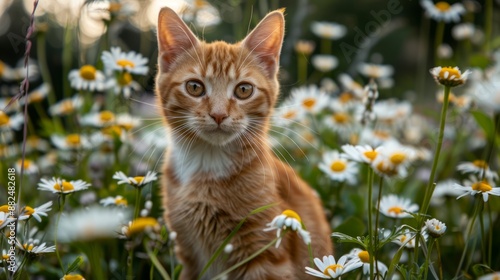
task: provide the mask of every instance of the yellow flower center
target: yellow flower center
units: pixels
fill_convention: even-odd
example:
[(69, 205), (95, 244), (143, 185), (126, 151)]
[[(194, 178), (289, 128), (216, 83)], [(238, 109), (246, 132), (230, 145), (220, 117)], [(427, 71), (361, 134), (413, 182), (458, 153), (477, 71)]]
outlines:
[(117, 197), (115, 200), (115, 204), (118, 205), (120, 205), (127, 206), (128, 204), (127, 200), (122, 197)]
[(121, 9), (122, 5), (120, 3), (112, 2), (114, 3), (109, 3), (109, 8), (107, 9), (111, 12), (117, 12)]
[[(24, 160), (23, 169), (29, 169), (32, 164), (31, 160), (26, 159)], [(22, 162), (22, 160), (18, 160), (18, 165), (21, 166)]]
[(63, 279), (66, 280), (84, 280), (83, 276), (82, 276), (78, 274), (73, 274), (69, 275), (64, 275)]
[(406, 235), (402, 235), (400, 238), (400, 242), (404, 243), (405, 242), (407, 238)]
[(435, 230), (438, 231), (441, 229), (439, 225), (435, 225)]
[(316, 103), (316, 100), (313, 98), (307, 98), (303, 100), (303, 105), (308, 109), (312, 109)]
[(5, 213), (9, 212), (8, 207), (8, 205), (4, 205), (0, 206), (0, 212), (4, 212)]
[(102, 133), (109, 136), (120, 136), (122, 131), (120, 127), (121, 126), (113, 125), (102, 129)]
[(81, 77), (86, 80), (95, 80), (96, 76), (96, 69), (94, 66), (90, 65), (85, 65), (81, 67), (79, 71)]
[(336, 161), (335, 161), (330, 165), (330, 169), (335, 172), (341, 172), (345, 170), (346, 168), (346, 163), (342, 161), (338, 160)]
[(392, 155), (391, 154), (390, 160), (393, 164), (398, 165), (402, 163), (405, 160), (406, 156), (405, 154), (400, 152), (397, 152)]
[(103, 122), (109, 122), (113, 120), (114, 118), (114, 114), (112, 112), (108, 111), (102, 111), (99, 115), (100, 120)]
[(487, 182), (483, 181), (482, 182), (478, 182), (473, 184), (472, 187), (473, 190), (484, 192), (487, 192), (492, 190), (492, 188)]
[(373, 150), (371, 151), (367, 151), (362, 154), (369, 159), (371, 161), (372, 161), (377, 157), (378, 153), (379, 152), (377, 152)]
[(134, 180), (138, 183), (136, 184), (141, 184), (144, 179), (144, 176), (138, 176), (134, 177)]
[(4, 220), (0, 220), (0, 225), (3, 224)]
[(56, 183), (53, 187), (55, 190), (60, 191), (70, 191), (74, 190), (74, 186), (69, 182), (64, 181), (62, 184)]
[(402, 214), (403, 212), (403, 208), (402, 208), (398, 206), (392, 206), (394, 207), (390, 207), (388, 210), (389, 213), (393, 213), (397, 215)]
[[(441, 71), (439, 73), (439, 78), (442, 79), (448, 80), (451, 76), (455, 76), (454, 79), (460, 79), (461, 77), (461, 73), (457, 69), (450, 67), (442, 67)], [(445, 73), (448, 72), (448, 76), (446, 77), (445, 78)]]
[(9, 255), (5, 254), (2, 254), (2, 259), (6, 260), (9, 259)]
[(373, 132), (373, 134), (381, 139), (385, 139), (389, 138), (390, 134), (387, 132), (385, 131), (377, 130)]
[(71, 134), (66, 137), (66, 143), (70, 146), (79, 146), (81, 144), (81, 140), (80, 135), (76, 134)]
[(358, 256), (361, 261), (365, 263), (369, 263), (370, 261), (370, 256), (368, 252), (366, 251), (362, 251), (358, 253)]
[(296, 111), (290, 111), (286, 112), (284, 115), (283, 113), (283, 118), (288, 119), (292, 119), (297, 115)]
[(10, 121), (10, 119), (8, 115), (2, 111), (0, 111), (0, 127), (3, 126), (8, 125)]
[(72, 102), (71, 100), (67, 100), (62, 103), (61, 102), (60, 109), (61, 113), (66, 114), (68, 114), (74, 111), (74, 107)]
[(352, 100), (353, 99), (353, 95), (352, 94), (348, 92), (343, 92), (345, 93), (342, 93), (339, 97), (340, 102), (342, 103), (346, 103)]
[(125, 59), (120, 59), (116, 61), (117, 65), (118, 65), (124, 68), (127, 67), (131, 67), (132, 69), (135, 65), (132, 61)]
[(284, 211), (283, 210), (282, 215), (284, 215), (288, 217), (293, 218), (299, 221), (300, 223), (301, 221), (301, 219), (299, 215), (295, 211), (288, 209)]
[(119, 75), (117, 80), (118, 84), (122, 86), (126, 86), (130, 84), (131, 83), (133, 79), (131, 74), (127, 72), (123, 72), (123, 73)]
[(26, 206), (24, 210), (23, 216), (24, 215), (26, 215), (31, 216), (35, 211), (32, 207), (28, 206)]
[(328, 274), (328, 269), (330, 269), (334, 271), (335, 273), (338, 268), (342, 269), (343, 267), (344, 266), (337, 264), (333, 264), (328, 266), (327, 266), (324, 271), (323, 270), (324, 275), (330, 276), (329, 272)]
[(127, 235), (130, 236), (134, 235), (143, 231), (147, 228), (156, 226), (158, 224), (157, 220), (151, 217), (140, 217), (132, 221), (132, 222), (128, 230)]
[(4, 73), (5, 67), (4, 63), (0, 61), (0, 77), (2, 77), (3, 73)]
[(332, 117), (337, 123), (344, 124), (348, 122), (350, 118), (348, 114), (344, 113), (334, 113)]
[(480, 169), (484, 169), (488, 168), (488, 164), (483, 160), (475, 160), (471, 163), (477, 167), (482, 168)]
[(27, 251), (32, 251), (32, 250), (34, 246), (33, 244), (29, 244), (29, 246), (26, 242), (23, 246), (23, 248)]
[(44, 99), (44, 95), (40, 92), (35, 92), (31, 94), (30, 94), (28, 98), (28, 99), (30, 103), (35, 102), (40, 102)]
[(450, 4), (446, 2), (440, 1), (442, 2), (437, 2), (435, 5), (435, 6), (439, 11), (444, 12), (448, 11), (450, 8)]

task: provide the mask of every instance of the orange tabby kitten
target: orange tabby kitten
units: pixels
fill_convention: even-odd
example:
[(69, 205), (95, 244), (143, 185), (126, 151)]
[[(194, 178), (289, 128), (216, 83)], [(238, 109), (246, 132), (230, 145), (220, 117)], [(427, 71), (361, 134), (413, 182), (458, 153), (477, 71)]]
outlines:
[[(286, 209), (292, 209), (300, 215), (307, 229), (311, 233), (313, 253), (316, 258), (331, 253), (330, 229), (319, 200), (308, 185), (299, 178), (291, 168), (276, 158), (267, 142), (268, 125), (279, 91), (278, 79), (279, 57), (284, 34), (284, 19), (282, 10), (270, 12), (243, 41), (236, 44), (221, 42), (207, 43), (199, 40), (170, 8), (160, 10), (158, 26), (159, 58), (159, 72), (156, 79), (158, 101), (170, 132), (171, 144), (166, 154), (163, 178), (165, 217), (170, 229), (177, 232), (176, 253), (183, 267), (180, 279), (195, 279), (222, 241), (249, 212), (259, 207), (274, 203), (279, 204), (249, 218), (231, 241), (234, 248), (224, 261), (220, 257), (204, 275), (203, 279), (209, 279), (254, 253), (276, 238), (276, 233), (263, 231), (267, 224)], [(309, 263), (307, 247), (295, 232), (286, 234), (279, 248), (272, 247), (228, 275), (228, 279), (306, 279), (305, 268)]]

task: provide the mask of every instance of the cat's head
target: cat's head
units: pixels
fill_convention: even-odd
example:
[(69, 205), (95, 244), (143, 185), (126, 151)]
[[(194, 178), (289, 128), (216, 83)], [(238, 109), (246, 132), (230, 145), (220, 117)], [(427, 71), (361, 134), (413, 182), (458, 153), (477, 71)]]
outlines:
[(279, 65), (279, 57), (284, 34), (284, 19), (282, 9), (269, 13), (247, 37), (239, 43), (231, 44), (219, 41), (211, 43), (203, 42), (197, 38), (175, 12), (168, 8), (163, 8), (160, 12), (158, 22), (158, 44), (159, 48), (158, 71), (156, 83), (156, 91), (163, 114), (174, 135), (180, 137), (194, 137), (219, 146), (243, 139), (259, 138), (267, 129), (267, 124), (279, 92), (279, 85), (277, 77)]

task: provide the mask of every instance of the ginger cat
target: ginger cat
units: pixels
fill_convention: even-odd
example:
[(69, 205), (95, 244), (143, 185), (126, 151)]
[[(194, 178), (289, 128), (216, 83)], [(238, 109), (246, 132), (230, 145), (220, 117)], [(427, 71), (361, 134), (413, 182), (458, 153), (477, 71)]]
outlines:
[[(220, 256), (202, 278), (209, 279), (254, 253), (276, 238), (276, 231), (267, 232), (263, 231), (267, 224), (286, 209), (292, 209), (300, 215), (312, 238), (313, 256), (318, 257), (332, 253), (331, 232), (320, 202), (309, 186), (297, 176), (293, 170), (275, 157), (267, 142), (269, 120), (279, 92), (278, 73), (280, 52), (284, 34), (284, 19), (282, 10), (270, 12), (242, 42), (231, 44), (219, 41), (211, 43), (200, 41), (171, 8), (163, 8), (160, 12), (158, 21), (159, 69), (156, 81), (156, 93), (167, 125), (170, 131), (171, 143), (166, 153), (163, 180), (165, 217), (170, 229), (177, 232), (176, 254), (183, 267), (180, 279), (196, 279), (204, 266), (224, 239), (249, 212), (259, 207), (275, 203), (279, 204), (249, 218), (230, 242), (234, 248), (224, 261)], [(285, 235), (279, 248), (272, 247), (228, 275), (228, 279), (308, 279), (304, 267), (310, 265), (307, 247), (294, 231)]]

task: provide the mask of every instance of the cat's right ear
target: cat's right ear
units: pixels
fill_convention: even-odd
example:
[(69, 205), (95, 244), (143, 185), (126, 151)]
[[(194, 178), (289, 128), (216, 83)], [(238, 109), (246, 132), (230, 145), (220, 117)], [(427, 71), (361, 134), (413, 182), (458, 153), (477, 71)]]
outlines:
[(166, 72), (170, 70), (170, 67), (179, 55), (194, 47), (197, 47), (200, 43), (198, 39), (178, 15), (171, 9), (167, 7), (163, 7), (160, 11), (158, 19), (158, 30), (157, 34), (158, 40), (158, 48), (159, 52), (158, 59), (159, 67), (162, 72)]

